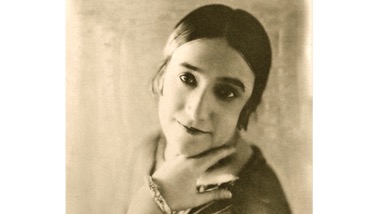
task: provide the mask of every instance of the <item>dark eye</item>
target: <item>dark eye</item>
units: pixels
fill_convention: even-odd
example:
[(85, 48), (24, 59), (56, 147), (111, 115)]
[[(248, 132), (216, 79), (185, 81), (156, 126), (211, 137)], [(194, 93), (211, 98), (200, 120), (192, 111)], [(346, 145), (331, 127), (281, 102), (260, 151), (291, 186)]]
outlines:
[(238, 96), (236, 90), (229, 86), (219, 86), (215, 88), (215, 93), (219, 99), (220, 98), (221, 100), (225, 100), (227, 101), (232, 99)]
[(180, 75), (180, 77), (179, 77), (181, 81), (188, 85), (194, 86), (197, 85), (196, 79), (195, 78), (193, 74), (189, 73), (185, 73), (185, 74)]

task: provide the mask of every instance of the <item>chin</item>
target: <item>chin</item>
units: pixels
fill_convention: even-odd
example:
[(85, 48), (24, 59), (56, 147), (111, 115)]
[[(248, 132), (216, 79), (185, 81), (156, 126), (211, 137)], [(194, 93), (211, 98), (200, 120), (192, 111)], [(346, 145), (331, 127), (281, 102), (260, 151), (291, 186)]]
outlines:
[(204, 152), (205, 151), (199, 151), (196, 149), (185, 149), (181, 148), (179, 151), (179, 155), (181, 155), (189, 158), (192, 157), (196, 156)]
[(187, 134), (181, 133), (165, 133), (165, 137), (168, 145), (175, 155), (182, 155), (188, 157), (196, 156), (197, 155), (205, 152), (209, 150), (213, 147), (212, 139), (208, 136), (191, 136)]
[(194, 145), (191, 143), (180, 143), (178, 140), (179, 144), (177, 146), (177, 155), (182, 155), (188, 157), (192, 157), (198, 155), (207, 151), (211, 148), (209, 147), (203, 146), (203, 147), (199, 145)]

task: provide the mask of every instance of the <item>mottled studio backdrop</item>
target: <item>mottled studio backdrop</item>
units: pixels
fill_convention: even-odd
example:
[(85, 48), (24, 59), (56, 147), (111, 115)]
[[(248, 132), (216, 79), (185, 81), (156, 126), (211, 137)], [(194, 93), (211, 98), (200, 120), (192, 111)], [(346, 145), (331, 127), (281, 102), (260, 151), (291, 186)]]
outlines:
[(135, 158), (133, 146), (149, 133), (159, 127), (155, 102), (149, 89), (151, 80), (156, 71), (162, 56), (162, 49), (173, 27), (179, 19), (198, 6), (210, 3), (223, 3), (233, 7), (245, 9), (257, 17), (265, 27), (271, 38), (273, 53), (273, 64), (269, 83), (264, 95), (263, 102), (252, 120), (246, 137), (259, 146), (280, 179), (294, 214), (311, 214), (312, 204), (312, 107), (311, 76), (311, 4), (309, 0), (263, 0), (241, 1), (231, 0), (221, 1), (109, 0), (67, 0), (67, 169), (67, 214), (87, 214), (124, 213), (129, 202), (128, 185), (131, 160)]

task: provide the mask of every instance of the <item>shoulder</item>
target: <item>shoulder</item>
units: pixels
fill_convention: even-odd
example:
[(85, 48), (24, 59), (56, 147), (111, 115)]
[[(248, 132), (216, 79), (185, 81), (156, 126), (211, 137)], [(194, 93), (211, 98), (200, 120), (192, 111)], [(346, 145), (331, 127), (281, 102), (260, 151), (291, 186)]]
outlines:
[(143, 137), (139, 140), (139, 142), (134, 145), (134, 149), (138, 155), (142, 156), (143, 155), (147, 155), (153, 152), (156, 148), (157, 144), (162, 137), (162, 135), (160, 131), (155, 131)]
[(291, 213), (289, 206), (280, 183), (275, 173), (267, 163), (259, 148), (255, 146), (252, 146), (253, 154), (252, 156), (239, 175), (240, 178), (233, 189), (233, 202), (234, 206), (233, 209), (234, 213), (253, 213), (256, 211), (260, 213), (271, 214), (271, 213), (286, 214)]
[(132, 152), (133, 163), (131, 166), (131, 177), (133, 189), (138, 189), (142, 185), (144, 176), (150, 174), (153, 167), (154, 160), (154, 156), (156, 151), (158, 141), (161, 139), (161, 132), (154, 132), (144, 137), (135, 144), (133, 148), (134, 152)]
[[(142, 138), (134, 147), (135, 154), (137, 157), (136, 161), (139, 166), (140, 170), (145, 169), (146, 169), (153, 164), (154, 158), (158, 143), (163, 137), (160, 131), (156, 131), (149, 134)], [(143, 166), (141, 165), (145, 165), (145, 167)]]

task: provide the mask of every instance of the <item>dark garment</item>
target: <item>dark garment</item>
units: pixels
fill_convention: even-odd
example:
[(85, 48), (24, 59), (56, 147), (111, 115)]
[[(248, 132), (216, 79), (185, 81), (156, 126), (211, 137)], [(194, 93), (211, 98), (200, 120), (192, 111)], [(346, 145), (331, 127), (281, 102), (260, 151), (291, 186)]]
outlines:
[[(238, 175), (239, 179), (235, 183), (230, 189), (233, 195), (232, 199), (228, 200), (222, 200), (206, 205), (186, 211), (180, 212), (189, 214), (193, 213), (204, 214), (251, 214), (290, 214), (291, 212), (280, 183), (276, 175), (267, 163), (258, 147), (252, 145), (253, 155)], [(140, 173), (147, 174), (152, 174), (155, 167), (157, 148), (159, 141), (163, 139), (161, 135), (158, 135), (149, 139), (149, 141), (141, 145), (143, 149), (138, 162)]]
[[(258, 147), (252, 145), (253, 153), (251, 158), (239, 175), (239, 179), (231, 189), (233, 195), (232, 199), (223, 201), (217, 201), (208, 207), (197, 213), (204, 214), (220, 213), (251, 214), (290, 214), (291, 212), (289, 206), (282, 189), (281, 185), (272, 169), (267, 164), (261, 152)], [(189, 213), (191, 213), (199, 209), (194, 209)]]

